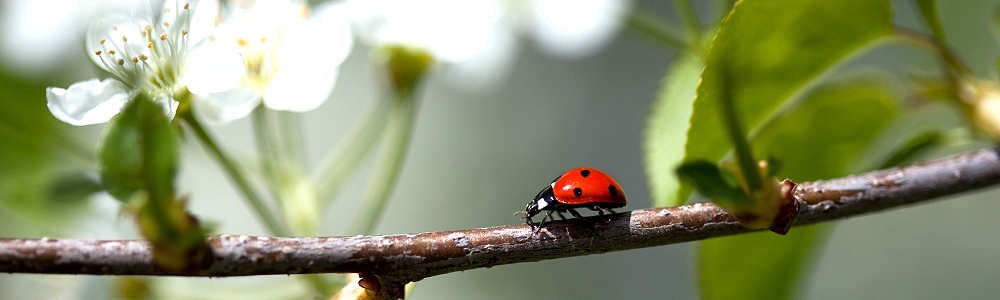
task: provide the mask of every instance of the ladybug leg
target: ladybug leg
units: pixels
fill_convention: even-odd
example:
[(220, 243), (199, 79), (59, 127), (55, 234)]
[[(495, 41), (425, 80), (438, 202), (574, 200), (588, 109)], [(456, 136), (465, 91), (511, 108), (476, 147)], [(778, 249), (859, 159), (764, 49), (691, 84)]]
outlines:
[[(605, 222), (610, 222), (610, 219), (604, 219), (604, 212), (601, 208), (597, 206), (593, 206), (593, 207), (589, 208), (596, 211), (599, 213), (599, 217)], [(610, 209), (609, 210), (610, 212)], [(613, 214), (613, 211), (612, 212)]]
[(575, 209), (571, 208), (567, 208), (567, 209), (574, 217), (579, 218), (583, 218)]
[(557, 215), (559, 216), (561, 220), (566, 220), (566, 218), (563, 214), (562, 212), (557, 211)]
[(544, 224), (545, 220), (547, 219), (554, 220), (552, 216), (553, 210), (549, 210), (540, 222), (536, 232), (540, 230)]

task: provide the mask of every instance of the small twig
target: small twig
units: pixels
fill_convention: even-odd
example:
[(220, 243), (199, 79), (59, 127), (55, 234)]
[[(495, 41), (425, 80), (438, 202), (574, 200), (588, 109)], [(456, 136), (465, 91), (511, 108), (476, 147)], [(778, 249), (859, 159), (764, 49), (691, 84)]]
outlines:
[[(644, 209), (613, 215), (608, 223), (594, 217), (551, 222), (537, 234), (524, 224), (443, 232), (378, 236), (303, 238), (285, 238), (218, 235), (209, 238), (211, 253), (200, 271), (168, 272), (153, 266), (149, 242), (137, 240), (108, 241), (37, 239), (0, 239), (0, 272), (65, 274), (131, 275), (205, 276), (216, 277), (276, 274), (321, 273), (359, 273), (376, 274), (402, 283), (447, 273), (499, 265), (585, 255), (678, 243), (750, 232), (738, 224), (729, 213), (710, 203), (696, 203), (677, 207)], [(1000, 156), (997, 149), (983, 149), (974, 152), (930, 162), (830, 180), (802, 183), (795, 192), (801, 206), (795, 225), (802, 225), (850, 217), (930, 200), (941, 196), (952, 195), (1000, 183)]]

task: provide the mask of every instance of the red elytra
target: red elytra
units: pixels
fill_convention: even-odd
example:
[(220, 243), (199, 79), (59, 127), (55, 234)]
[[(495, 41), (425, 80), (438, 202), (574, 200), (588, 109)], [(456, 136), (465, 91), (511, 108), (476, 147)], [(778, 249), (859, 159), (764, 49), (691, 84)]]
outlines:
[(545, 210), (545, 215), (539, 223), (539, 229), (546, 219), (552, 219), (552, 213), (554, 212), (564, 219), (562, 212), (569, 211), (574, 217), (582, 217), (574, 208), (586, 208), (598, 212), (602, 217), (605, 209), (612, 213), (611, 208), (618, 208), (626, 206), (626, 196), (620, 185), (611, 177), (602, 171), (592, 168), (584, 167), (570, 170), (558, 177), (541, 191), (536, 196), (532, 201), (528, 203), (523, 213), (527, 224), (535, 226), (531, 218)]

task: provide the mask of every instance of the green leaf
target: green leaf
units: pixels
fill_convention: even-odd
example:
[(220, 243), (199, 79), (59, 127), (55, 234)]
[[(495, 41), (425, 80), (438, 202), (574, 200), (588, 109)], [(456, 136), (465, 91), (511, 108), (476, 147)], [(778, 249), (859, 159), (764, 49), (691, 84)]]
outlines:
[(740, 171), (741, 177), (748, 189), (748, 193), (752, 195), (756, 194), (763, 186), (762, 181), (756, 160), (751, 152), (749, 143), (741, 123), (739, 114), (737, 114), (731, 84), (734, 80), (727, 64), (712, 65), (713, 68), (722, 68), (717, 73), (722, 76), (719, 80), (720, 84), (719, 90), (720, 94), (719, 101), (721, 105), (719, 106), (725, 127), (733, 146), (735, 153), (735, 162)]
[(797, 182), (826, 179), (848, 175), (849, 167), (864, 150), (873, 142), (878, 135), (898, 114), (898, 109), (887, 85), (872, 81), (851, 81), (827, 85), (816, 90), (794, 110), (778, 118), (763, 128), (756, 138), (752, 141), (755, 155), (762, 156), (773, 154), (782, 160), (782, 169), (777, 172), (778, 176), (792, 179)]
[(677, 168), (677, 175), (682, 181), (691, 184), (702, 195), (718, 203), (722, 202), (723, 206), (729, 206), (749, 204), (750, 199), (746, 195), (732, 176), (718, 167), (715, 163), (704, 161), (695, 161), (691, 162), (686, 162)]
[(930, 28), (933, 35), (938, 41), (945, 43), (945, 37), (943, 28), (935, 0), (915, 0), (927, 26)]
[(911, 162), (916, 157), (927, 152), (935, 147), (943, 146), (945, 139), (944, 133), (936, 130), (932, 130), (912, 136), (908, 141), (893, 152), (882, 164), (878, 169), (885, 169), (901, 165), (904, 163)]
[(140, 232), (153, 245), (153, 260), (159, 267), (174, 271), (194, 269), (204, 260), (205, 236), (211, 229), (202, 226), (197, 219), (186, 211), (187, 199), (174, 197), (174, 181), (178, 156), (178, 134), (165, 115), (162, 107), (153, 101), (145, 94), (140, 94), (131, 100), (107, 128), (99, 155), (102, 183), (111, 194), (126, 204), (126, 209), (134, 214)]
[(767, 173), (766, 173), (768, 177), (775, 177), (782, 168), (782, 161), (776, 157), (772, 154), (769, 154), (767, 160)]
[(684, 145), (687, 139), (687, 135), (694, 97), (701, 71), (704, 66), (703, 61), (695, 55), (686, 54), (678, 57), (667, 71), (667, 75), (663, 79), (659, 95), (654, 104), (645, 129), (644, 148), (646, 170), (654, 206), (664, 206), (679, 205), (683, 203), (683, 199), (678, 201), (677, 194), (681, 186), (674, 170), (682, 163), (684, 156)]
[[(891, 5), (889, 1), (749, 1), (739, 1), (724, 21), (714, 41), (706, 62), (708, 66), (725, 64), (725, 68), (713, 67), (705, 68), (694, 104), (685, 152), (685, 160), (703, 159), (717, 162), (731, 148), (718, 109), (724, 78), (731, 79), (725, 85), (731, 88), (727, 92), (733, 95), (737, 113), (744, 129), (752, 135), (782, 107), (788, 106), (838, 64), (859, 53), (862, 48), (876, 39), (891, 34)], [(678, 194), (678, 199), (686, 199), (691, 190), (683, 187)], [(719, 74), (726, 69), (731, 75)]]
[(47, 222), (57, 222), (73, 219), (68, 217), (86, 211), (80, 207), (86, 203), (81, 195), (59, 194), (56, 198), (53, 189), (59, 185), (58, 177), (87, 168), (87, 164), (93, 159), (93, 152), (75, 143), (63, 129), (69, 127), (54, 118), (46, 107), (45, 86), (23, 81), (0, 71), (0, 103), (0, 204), (20, 215)]
[(121, 201), (128, 202), (136, 191), (145, 190), (150, 202), (173, 201), (173, 181), (176, 170), (178, 139), (177, 134), (165, 116), (162, 108), (144, 95), (140, 94), (126, 105), (122, 112), (113, 120), (106, 130), (99, 153), (102, 183), (109, 193)]
[(766, 231), (706, 240), (700, 243), (699, 252), (699, 277), (702, 299), (784, 299), (789, 298), (797, 278), (816, 238), (823, 235), (823, 226), (794, 227), (785, 236)]
[[(777, 176), (791, 178), (798, 182), (844, 176), (853, 164), (897, 114), (895, 104), (883, 85), (872, 82), (849, 82), (816, 89), (798, 108), (766, 125), (752, 142), (757, 156), (775, 153), (783, 162)], [(768, 232), (706, 240), (702, 242), (699, 256), (701, 288), (705, 299), (782, 299), (789, 298), (805, 263), (827, 229), (823, 226), (795, 227), (784, 237)]]
[(65, 203), (70, 202), (74, 202), (78, 199), (84, 199), (93, 194), (102, 191), (103, 188), (96, 178), (89, 173), (77, 172), (58, 176), (53, 182), (50, 195), (52, 200)]
[[(684, 159), (718, 161), (732, 148), (718, 111), (721, 97), (726, 93), (732, 95), (740, 125), (752, 135), (759, 132), (753, 143), (754, 153), (760, 153), (762, 149), (773, 149), (783, 161), (783, 168), (777, 174), (787, 176), (795, 174), (794, 180), (806, 180), (810, 177), (829, 174), (796, 174), (812, 168), (817, 172), (843, 172), (846, 167), (830, 168), (834, 161), (822, 166), (812, 165), (828, 158), (811, 151), (819, 148), (827, 153), (845, 152), (828, 159), (839, 161), (862, 148), (833, 147), (828, 149), (814, 145), (803, 151), (805, 141), (832, 142), (822, 134), (844, 130), (860, 118), (855, 115), (838, 117), (832, 114), (809, 114), (809, 118), (785, 121), (799, 126), (777, 126), (793, 132), (804, 124), (813, 132), (802, 130), (802, 139), (789, 139), (789, 135), (773, 133), (769, 143), (763, 126), (785, 107), (789, 107), (838, 64), (859, 53), (862, 48), (878, 38), (892, 34), (890, 1), (759, 1), (747, 0), (738, 2), (722, 24), (708, 56), (693, 108)], [(767, 233), (703, 241), (700, 255), (702, 292), (706, 299), (780, 299), (789, 297), (801, 261), (813, 242), (814, 231), (795, 227), (785, 238)], [(855, 111), (868, 110), (867, 106), (852, 106), (848, 99), (841, 104)], [(828, 119), (837, 125), (820, 128), (810, 125)], [(680, 189), (678, 199), (686, 199), (691, 190)], [(799, 158), (808, 158), (804, 164)], [(800, 109), (809, 108), (805, 103)]]

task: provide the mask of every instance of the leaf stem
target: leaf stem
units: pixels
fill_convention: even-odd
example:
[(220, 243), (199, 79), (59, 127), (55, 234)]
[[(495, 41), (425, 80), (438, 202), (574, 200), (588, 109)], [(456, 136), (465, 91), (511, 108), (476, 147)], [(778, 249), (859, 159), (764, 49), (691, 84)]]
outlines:
[(901, 41), (906, 42), (924, 49), (939, 56), (942, 60), (945, 67), (946, 75), (950, 76), (959, 75), (968, 75), (972, 74), (971, 69), (942, 41), (934, 37), (905, 28), (897, 27), (894, 28), (895, 36)]
[(278, 178), (280, 178), (276, 164), (280, 158), (275, 147), (278, 143), (274, 138), (272, 127), (267, 109), (262, 105), (256, 108), (252, 113), (252, 117), (255, 140), (258, 152), (259, 162), (263, 175), (267, 182), (269, 189), (276, 200), (280, 201), (278, 189), (279, 189)]
[(398, 180), (407, 151), (408, 151), (414, 124), (418, 99), (412, 92), (397, 92), (384, 133), (385, 137), (379, 151), (374, 169), (365, 192), (365, 196), (360, 213), (352, 232), (358, 234), (371, 234)]
[(690, 51), (696, 53), (691, 47), (691, 45), (678, 36), (674, 28), (660, 16), (652, 13), (647, 9), (639, 8), (634, 8), (626, 21), (629, 29), (654, 41), (670, 49), (681, 51)]
[(238, 189), (254, 210), (261, 221), (263, 221), (270, 233), (279, 236), (289, 236), (288, 232), (281, 225), (256, 191), (245, 177), (243, 172), (221, 149), (210, 135), (201, 124), (192, 111), (189, 110), (181, 115), (181, 116), (209, 152), (223, 167), (229, 176), (233, 183), (237, 185)]
[(690, 0), (675, 0), (673, 1), (675, 9), (678, 13), (680, 18), (684, 22), (687, 32), (691, 48), (697, 48), (701, 43), (701, 27), (698, 15)]
[[(301, 128), (297, 117), (288, 113), (271, 111), (261, 104), (252, 114), (255, 138), (258, 150), (261, 167), (273, 197), (283, 209), (285, 220), (294, 220), (298, 218), (315, 218), (313, 214), (302, 214), (295, 210), (297, 201), (315, 201), (315, 198), (301, 199), (303, 195), (293, 192), (302, 177), (297, 174), (287, 174), (290, 167), (301, 169), (305, 165), (301, 155), (302, 147)], [(297, 277), (312, 288), (314, 292), (326, 298), (332, 296), (335, 292), (334, 287), (320, 274), (305, 274)], [(304, 234), (315, 230), (314, 226), (306, 226), (302, 224), (315, 225), (320, 220), (297, 220), (287, 225), (297, 234)], [(277, 124), (273, 124), (271, 116), (277, 114)]]
[(279, 150), (279, 155), (283, 156), (285, 162), (290, 163), (299, 171), (305, 166), (304, 143), (303, 132), (300, 115), (301, 114), (287, 111), (274, 111), (276, 114), (280, 144), (277, 145)]
[(727, 65), (723, 62), (718, 68), (722, 77), (720, 91), (720, 107), (723, 121), (734, 145), (734, 150), (737, 162), (742, 172), (748, 188), (751, 195), (762, 188), (762, 183), (760, 174), (750, 149), (749, 143), (743, 130), (736, 110), (733, 98), (731, 81), (733, 77)]
[(343, 186), (349, 176), (371, 152), (379, 138), (383, 135), (389, 115), (395, 101), (391, 99), (382, 99), (385, 97), (379, 97), (357, 122), (349, 129), (345, 138), (329, 153), (325, 156), (312, 176), (312, 181), (316, 189), (317, 198), (320, 202), (320, 209), (324, 208), (330, 204)]

